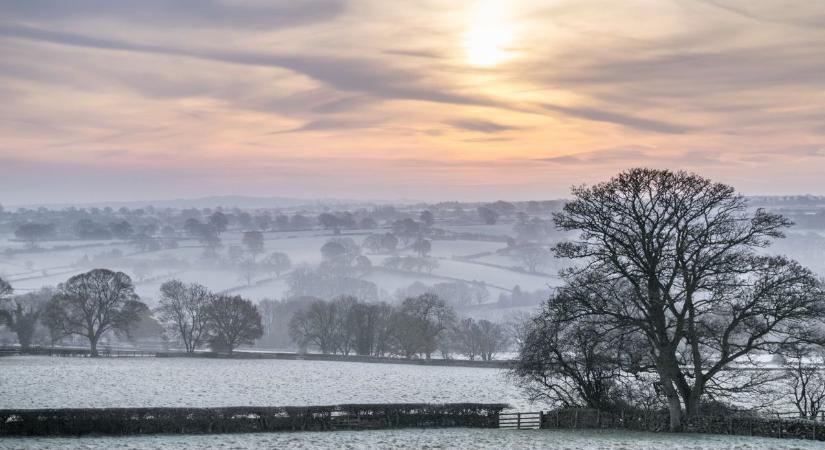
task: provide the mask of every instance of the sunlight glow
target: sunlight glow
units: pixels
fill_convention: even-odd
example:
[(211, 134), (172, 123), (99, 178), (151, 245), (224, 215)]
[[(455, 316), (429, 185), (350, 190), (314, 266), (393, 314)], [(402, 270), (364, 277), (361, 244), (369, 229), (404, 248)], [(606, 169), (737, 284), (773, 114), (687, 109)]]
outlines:
[(467, 60), (471, 65), (486, 67), (497, 65), (510, 57), (506, 47), (512, 40), (513, 31), (510, 25), (506, 23), (506, 17), (504, 7), (507, 3), (495, 0), (483, 0), (476, 4), (468, 29), (464, 36), (463, 46)]

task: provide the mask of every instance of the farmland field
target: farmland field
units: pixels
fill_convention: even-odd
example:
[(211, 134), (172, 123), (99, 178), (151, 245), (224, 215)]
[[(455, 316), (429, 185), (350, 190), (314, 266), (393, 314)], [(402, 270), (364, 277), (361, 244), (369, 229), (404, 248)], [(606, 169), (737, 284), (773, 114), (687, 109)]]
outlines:
[(240, 360), (188, 358), (100, 358), (0, 357), (0, 395), (6, 408), (45, 408), (175, 406), (209, 407), (226, 406), (291, 406), (351, 403), (411, 403), (422, 402), (439, 403), (462, 402), (508, 403), (521, 409), (533, 408), (517, 388), (505, 379), (505, 371), (500, 369), (318, 361), (282, 360)]
[(805, 450), (823, 448), (821, 443), (809, 441), (733, 436), (686, 434), (659, 434), (639, 432), (588, 430), (511, 430), (454, 428), (450, 429), (417, 429), (362, 431), (272, 433), (264, 434), (182, 435), (131, 436), (127, 437), (39, 438), (0, 438), (0, 448), (17, 449), (47, 449), (51, 448), (97, 450), (123, 448), (135, 450), (166, 449), (176, 450), (185, 449), (343, 449), (369, 448), (384, 449), (525, 449), (600, 449), (614, 450), (627, 449), (714, 450), (719, 449), (754, 450)]

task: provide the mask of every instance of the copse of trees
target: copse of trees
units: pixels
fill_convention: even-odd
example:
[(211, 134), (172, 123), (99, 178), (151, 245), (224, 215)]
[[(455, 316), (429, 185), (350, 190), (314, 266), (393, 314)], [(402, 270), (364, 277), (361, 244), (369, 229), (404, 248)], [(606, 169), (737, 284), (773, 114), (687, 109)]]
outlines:
[[(308, 305), (294, 313), (289, 323), (290, 336), (301, 351), (315, 349), (325, 354), (355, 354), (369, 356), (398, 356), (404, 358), (431, 358), (432, 354), (439, 350), (439, 344), (447, 342), (449, 347), (471, 359), (490, 360), (507, 345), (508, 341), (504, 328), (500, 325), (484, 320), (477, 322), (469, 318), (457, 323), (455, 311), (441, 299), (431, 294), (423, 294), (418, 296), (407, 298), (397, 305), (363, 302), (352, 296), (343, 296), (327, 301), (319, 299), (308, 299)], [(449, 357), (448, 351), (442, 356)]]
[[(647, 169), (632, 169), (596, 186), (575, 188), (572, 199), (553, 219), (560, 230), (578, 233), (578, 239), (555, 246), (556, 256), (577, 261), (579, 266), (563, 273), (565, 285), (553, 300), (561, 305), (545, 325), (550, 336), (554, 328), (584, 320), (598, 328), (634, 337), (636, 348), (641, 348), (669, 413), (671, 431), (682, 430), (685, 417), (700, 415), (703, 399), (744, 391), (756, 382), (751, 372), (740, 371), (735, 378), (723, 372), (733, 369), (733, 363), (759, 352), (780, 353), (783, 345), (794, 342), (822, 342), (815, 325), (825, 310), (825, 290), (812, 272), (786, 257), (766, 256), (760, 251), (782, 235), (792, 223), (780, 215), (749, 209), (746, 200), (731, 187), (689, 173)], [(571, 342), (565, 339), (547, 345), (561, 345)], [(522, 346), (522, 360), (531, 347)], [(607, 361), (609, 369), (618, 363)]]
[(261, 316), (256, 306), (249, 301), (238, 296), (216, 295), (200, 284), (185, 284), (179, 280), (171, 280), (161, 284), (159, 306), (157, 310), (159, 318), (172, 333), (179, 338), (186, 351), (191, 353), (208, 342), (213, 350), (231, 352), (240, 345), (250, 344), (263, 335)]
[(91, 356), (98, 356), (98, 343), (103, 334), (111, 330), (115, 331), (128, 332), (130, 327), (140, 320), (140, 316), (148, 308), (139, 300), (130, 277), (122, 272), (116, 272), (106, 269), (95, 269), (88, 272), (73, 276), (58, 286), (58, 291), (47, 305), (43, 317), (43, 322), (58, 336), (78, 335), (89, 339)]

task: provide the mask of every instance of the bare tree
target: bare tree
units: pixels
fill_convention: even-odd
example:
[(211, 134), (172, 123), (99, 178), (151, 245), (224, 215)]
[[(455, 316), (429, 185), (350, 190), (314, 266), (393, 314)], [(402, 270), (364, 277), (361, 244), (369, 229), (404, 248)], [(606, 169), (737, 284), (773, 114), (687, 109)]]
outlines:
[(253, 345), (255, 340), (263, 335), (263, 329), (259, 312), (252, 302), (239, 296), (219, 295), (213, 297), (208, 303), (205, 310), (209, 321), (210, 342), (214, 350), (225, 350), (231, 354), (238, 346), (246, 344)]
[(49, 302), (43, 315), (43, 323), (60, 335), (78, 335), (86, 337), (90, 343), (91, 357), (99, 356), (97, 345), (103, 334), (111, 330), (128, 332), (130, 327), (140, 320), (141, 315), (147, 308), (134, 291), (134, 286), (129, 276), (122, 272), (116, 272), (106, 269), (95, 269), (88, 272), (74, 276), (58, 286), (58, 292)]
[(298, 346), (303, 349), (313, 344), (324, 354), (336, 353), (338, 346), (339, 327), (341, 323), (336, 304), (322, 300), (317, 300), (312, 302), (306, 310), (296, 313), (290, 322), (290, 334)]
[(634, 168), (598, 185), (573, 189), (574, 198), (553, 219), (561, 230), (580, 232), (577, 240), (556, 246), (556, 256), (581, 260), (583, 268), (565, 273), (569, 287), (579, 294), (567, 296), (573, 316), (590, 317), (614, 327), (638, 330), (645, 338), (670, 410), (670, 429), (682, 430), (683, 410), (689, 415), (698, 415), (701, 399), (708, 389), (721, 388), (714, 379), (735, 360), (760, 350), (773, 351), (778, 344), (806, 332), (805, 322), (822, 313), (823, 288), (810, 271), (785, 258), (759, 256), (755, 250), (769, 245), (791, 223), (782, 216), (759, 210), (750, 213), (745, 199), (731, 188), (690, 173)]
[(640, 372), (647, 348), (637, 346), (630, 335), (625, 335), (592, 318), (572, 318), (563, 310), (570, 303), (564, 300), (565, 296), (579, 294), (568, 290), (562, 290), (558, 295), (544, 303), (540, 313), (524, 322), (518, 331), (519, 353), (510, 373), (533, 400), (544, 399), (565, 407), (585, 407), (609, 410), (615, 405), (619, 391), (619, 379), (627, 373)]
[(205, 287), (199, 284), (185, 284), (179, 280), (171, 280), (161, 284), (159, 305), (157, 311), (162, 322), (171, 327), (180, 339), (188, 353), (194, 352), (204, 341), (208, 337), (209, 321), (206, 309), (213, 296)]
[(532, 273), (537, 273), (538, 269), (546, 265), (551, 260), (552, 256), (550, 252), (543, 246), (535, 244), (525, 245), (511, 250), (514, 252), (513, 257), (528, 271)]
[(825, 364), (825, 353), (821, 347), (804, 344), (794, 344), (784, 352), (787, 356), (785, 363), (785, 384), (800, 416), (807, 419), (816, 420), (825, 405), (825, 373), (822, 368)]

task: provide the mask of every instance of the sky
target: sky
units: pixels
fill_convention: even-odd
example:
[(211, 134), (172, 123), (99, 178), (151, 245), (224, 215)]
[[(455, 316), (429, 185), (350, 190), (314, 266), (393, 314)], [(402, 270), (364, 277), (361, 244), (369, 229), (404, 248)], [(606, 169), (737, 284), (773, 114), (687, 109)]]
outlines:
[(225, 195), (382, 200), (517, 200), (563, 198), (571, 186), (602, 181), (624, 169), (639, 166), (689, 170), (733, 185), (746, 194), (825, 194), (825, 2), (728, 0), (537, 1), (231, 0), (0, 0), (0, 204), (145, 200)]

